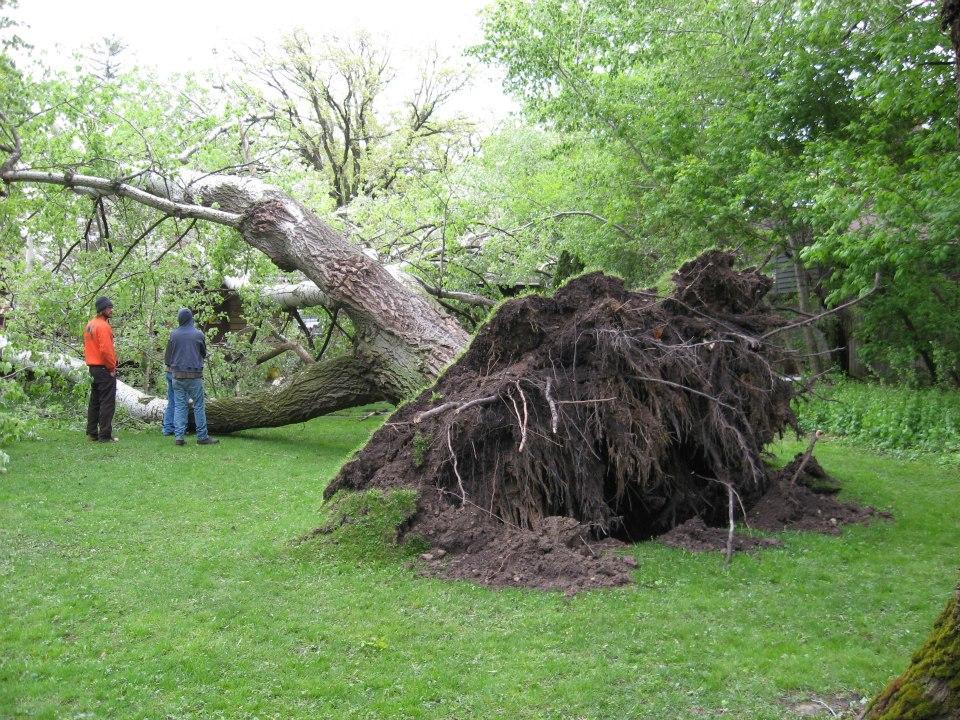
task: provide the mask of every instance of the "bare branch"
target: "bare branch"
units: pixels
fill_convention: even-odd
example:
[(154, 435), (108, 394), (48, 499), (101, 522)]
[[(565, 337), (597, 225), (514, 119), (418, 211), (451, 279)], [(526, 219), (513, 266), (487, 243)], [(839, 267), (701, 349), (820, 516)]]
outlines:
[(9, 170), (0, 171), (0, 179), (7, 183), (38, 183), (59, 185), (72, 190), (77, 189), (92, 190), (102, 196), (122, 196), (158, 210), (169, 216), (180, 218), (192, 218), (208, 221), (235, 228), (239, 227), (242, 215), (203, 206), (176, 202), (122, 182), (94, 176), (75, 174), (71, 172), (54, 172), (30, 170)]
[(438, 298), (445, 299), (453, 299), (473, 305), (487, 307), (493, 307), (497, 304), (495, 301), (480, 295), (464, 292), (447, 290), (431, 285), (418, 276), (414, 276), (415, 280), (430, 294)]

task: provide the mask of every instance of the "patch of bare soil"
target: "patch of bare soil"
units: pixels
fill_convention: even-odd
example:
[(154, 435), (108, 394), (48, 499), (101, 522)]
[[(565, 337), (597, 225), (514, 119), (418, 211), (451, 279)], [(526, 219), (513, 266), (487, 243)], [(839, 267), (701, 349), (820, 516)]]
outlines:
[(862, 524), (877, 518), (891, 519), (891, 513), (864, 506), (839, 501), (834, 495), (839, 489), (838, 483), (825, 472), (814, 457), (806, 463), (801, 477), (794, 479), (801, 456), (799, 455), (778, 473), (770, 488), (747, 513), (746, 522), (752, 528), (773, 532), (791, 530), (815, 532), (838, 535), (843, 525), (858, 523)]
[(461, 579), (492, 587), (520, 586), (546, 590), (560, 590), (568, 595), (584, 589), (618, 586), (630, 582), (632, 569), (636, 567), (636, 560), (630, 556), (620, 556), (614, 553), (625, 544), (613, 538), (596, 539), (590, 528), (572, 518), (555, 516), (544, 518), (535, 530), (508, 526), (475, 507), (450, 508), (437, 492), (425, 491), (420, 512), (407, 532), (422, 538), (431, 545), (431, 549), (419, 557), (418, 569), (426, 576)]
[[(701, 518), (697, 517), (691, 519), (660, 536), (659, 540), (667, 546), (692, 552), (724, 551), (727, 547), (728, 537), (728, 528), (707, 526)], [(734, 533), (734, 552), (749, 552), (782, 545), (780, 539), (748, 536), (738, 533)]]
[(782, 701), (783, 706), (789, 711), (790, 717), (803, 718), (839, 718), (850, 720), (857, 717), (862, 711), (865, 700), (860, 694), (851, 693), (820, 696), (816, 695), (788, 698)]

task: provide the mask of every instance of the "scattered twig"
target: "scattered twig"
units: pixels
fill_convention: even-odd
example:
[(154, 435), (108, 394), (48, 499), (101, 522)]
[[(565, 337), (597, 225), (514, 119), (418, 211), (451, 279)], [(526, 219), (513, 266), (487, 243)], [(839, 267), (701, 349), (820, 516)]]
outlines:
[(556, 402), (551, 393), (552, 377), (547, 377), (544, 393), (550, 408), (551, 414), (551, 428), (553, 433), (556, 434), (558, 429), (559, 416)]
[(363, 414), (362, 416), (358, 418), (358, 422), (361, 422), (371, 418), (388, 414), (391, 410), (383, 409), (375, 409)]
[(726, 545), (725, 560), (725, 566), (729, 567), (731, 563), (734, 550), (735, 516), (735, 506), (734, 497), (735, 493), (732, 482), (725, 482), (728, 494), (728, 507), (729, 527)]
[(812, 454), (815, 445), (819, 438), (823, 435), (822, 431), (818, 429), (813, 431), (810, 436), (810, 441), (802, 457), (801, 461), (791, 479), (790, 485), (794, 486), (801, 475)]

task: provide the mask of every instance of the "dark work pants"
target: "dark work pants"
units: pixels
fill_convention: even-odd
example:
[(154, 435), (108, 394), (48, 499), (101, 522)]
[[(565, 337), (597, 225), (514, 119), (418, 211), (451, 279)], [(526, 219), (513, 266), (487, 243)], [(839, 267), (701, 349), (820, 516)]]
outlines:
[(96, 437), (100, 440), (110, 440), (112, 436), (112, 423), (115, 411), (116, 401), (116, 378), (109, 373), (104, 366), (88, 366), (92, 379), (92, 383), (87, 416), (87, 435)]

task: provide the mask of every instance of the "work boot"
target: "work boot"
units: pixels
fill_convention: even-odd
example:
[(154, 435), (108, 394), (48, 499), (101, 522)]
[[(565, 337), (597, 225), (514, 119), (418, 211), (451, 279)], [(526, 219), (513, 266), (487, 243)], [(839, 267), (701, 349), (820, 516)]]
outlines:
[(185, 444), (185, 440), (182, 438), (176, 438), (175, 441), (175, 445), (178, 446), (182, 446)]
[(218, 444), (219, 440), (215, 438), (211, 437), (207, 437), (207, 438), (197, 441), (197, 445), (209, 445)]
[(92, 442), (96, 442), (99, 439), (97, 435), (93, 435), (87, 434), (87, 439)]

